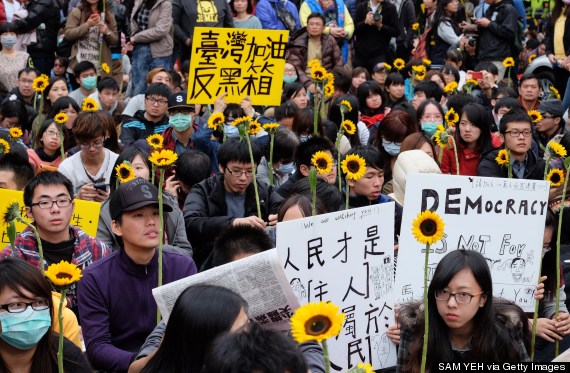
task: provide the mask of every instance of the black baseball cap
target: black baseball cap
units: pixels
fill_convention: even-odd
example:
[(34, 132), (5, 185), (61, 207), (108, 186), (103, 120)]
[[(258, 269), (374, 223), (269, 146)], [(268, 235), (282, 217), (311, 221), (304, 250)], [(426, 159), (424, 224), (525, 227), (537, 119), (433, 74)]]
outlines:
[(175, 93), (169, 96), (168, 103), (169, 109), (176, 108), (190, 108), (195, 110), (195, 105), (193, 104), (188, 104), (187, 101), (187, 92), (185, 91), (180, 91), (182, 92)]
[[(136, 178), (136, 179), (120, 185), (112, 195), (109, 202), (111, 219), (115, 220), (124, 212), (134, 211), (142, 208), (148, 205), (158, 205), (158, 190), (156, 186), (141, 178)], [(167, 212), (172, 211), (172, 207), (165, 202), (163, 205), (163, 210)]]

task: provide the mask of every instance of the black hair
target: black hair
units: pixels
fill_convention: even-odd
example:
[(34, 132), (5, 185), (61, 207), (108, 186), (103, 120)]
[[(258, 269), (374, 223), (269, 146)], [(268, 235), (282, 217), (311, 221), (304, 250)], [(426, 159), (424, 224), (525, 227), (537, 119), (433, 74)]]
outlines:
[(355, 146), (360, 144), (359, 132), (357, 124), (359, 120), (359, 103), (357, 99), (354, 95), (349, 94), (334, 99), (329, 107), (329, 112), (328, 119), (334, 123), (337, 129), (339, 129), (341, 125), (343, 117), (341, 110), (341, 105), (340, 105), (342, 101), (348, 101), (352, 107), (351, 111), (344, 114), (344, 119), (352, 121), (355, 125), (356, 129), (355, 133), (351, 135), (345, 132), (344, 134), (350, 142), (351, 146)]
[(306, 373), (308, 368), (297, 344), (288, 336), (273, 330), (266, 330), (256, 324), (251, 324), (247, 331), (232, 333), (225, 333), (214, 342), (205, 360), (203, 373)]
[(23, 190), (26, 185), (34, 176), (34, 170), (28, 160), (15, 153), (10, 153), (5, 155), (0, 158), (0, 171), (12, 171), (14, 175), (14, 180), (18, 189), (19, 190)]
[(174, 89), (175, 88), (180, 88), (182, 83), (182, 78), (180, 74), (176, 71), (174, 70), (169, 70), (168, 73), (170, 74), (171, 78), (171, 83)]
[(541, 89), (540, 83), (540, 79), (535, 75), (531, 73), (525, 73), (527, 74), (523, 74), (519, 80), (519, 87), (522, 86), (523, 82), (524, 82), (528, 80), (536, 80), (537, 82), (538, 87)]
[(392, 108), (391, 112), (398, 111), (403, 111), (407, 113), (415, 124), (416, 123), (418, 122), (417, 118), (417, 114), (416, 110), (412, 104), (412, 103), (405, 101), (407, 102), (400, 102), (391, 107)]
[(325, 15), (319, 12), (311, 12), (307, 17), (307, 23), (308, 23), (310, 19), (314, 18), (318, 18), (322, 20), (323, 22), (323, 27), (326, 23)]
[[(359, 105), (360, 110), (363, 115), (370, 116), (382, 113), (384, 113), (384, 109), (386, 104), (386, 97), (384, 92), (380, 86), (374, 81), (368, 81), (364, 82), (357, 88), (356, 95), (358, 99)], [(366, 99), (372, 94), (379, 94), (382, 102), (379, 108), (374, 110), (369, 109), (366, 103)]]
[(168, 99), (172, 93), (170, 89), (166, 84), (162, 83), (151, 83), (147, 88), (145, 92), (145, 98), (149, 97), (153, 95), (157, 96), (164, 97)]
[(62, 76), (54, 76), (50, 78), (49, 79), (49, 83), (42, 95), (42, 99), (44, 104), (43, 113), (47, 115), (51, 110), (54, 103), (48, 97), (55, 83), (62, 81), (64, 84), (65, 89), (68, 90), (68, 87), (66, 79)]
[[(294, 133), (285, 128), (281, 127), (277, 129), (277, 130), (274, 136), (273, 157), (273, 162), (287, 161), (284, 163), (288, 163), (293, 161), (295, 157), (295, 153), (300, 143), (299, 137)], [(265, 156), (268, 162), (269, 160), (269, 154), (270, 150), (268, 145)]]
[(60, 56), (56, 56), (54, 62), (55, 64), (55, 61), (59, 61), (63, 66), (66, 69), (66, 71), (69, 66), (69, 64), (70, 62), (68, 57)]
[(437, 102), (431, 99), (428, 99), (423, 102), (420, 105), (417, 110), (417, 116), (418, 122), (420, 122), (423, 115), (427, 106), (432, 105), (436, 106), (436, 107), (443, 117), (444, 117), (444, 112), (442, 106)]
[(113, 78), (109, 77), (105, 77), (101, 79), (100, 79), (98, 83), (97, 84), (97, 89), (99, 93), (103, 91), (105, 89), (109, 89), (114, 91), (119, 92), (119, 88), (120, 88), (118, 84)]
[(66, 189), (71, 199), (74, 199), (73, 186), (71, 181), (64, 175), (56, 171), (43, 171), (34, 176), (26, 185), (24, 189), (23, 198), (25, 206), (30, 207), (32, 203), (34, 192), (37, 186), (42, 185), (63, 185)]
[[(313, 109), (309, 107), (302, 109), (297, 109), (294, 117), (293, 122), (292, 131), (298, 135), (309, 134), (313, 135), (314, 127), (314, 120)], [(319, 135), (324, 135), (324, 129), (322, 119), (319, 114), (317, 117), (317, 130)]]
[(509, 109), (510, 110), (517, 109), (521, 110), (523, 109), (519, 102), (516, 98), (510, 97), (502, 97), (496, 101), (496, 103), (494, 107), (494, 113), (497, 114), (499, 109), (504, 107)]
[(22, 69), (18, 71), (18, 79), (20, 78), (23, 73), (24, 73), (28, 74), (33, 72), (34, 73), (38, 76), (40, 75), (40, 71), (39, 70), (29, 66), (27, 66)]
[(402, 75), (396, 72), (393, 72), (388, 74), (385, 81), (385, 88), (386, 88), (392, 85), (404, 85), (405, 81)]
[(273, 243), (266, 231), (249, 225), (238, 225), (231, 226), (223, 233), (217, 237), (214, 244), (212, 265), (215, 267), (232, 262), (234, 257), (241, 254), (256, 254), (273, 248)]
[(15, 33), (17, 32), (17, 29), (13, 23), (9, 22), (4, 22), (4, 23), (0, 25), (0, 34), (3, 34), (8, 32)]
[(202, 367), (205, 356), (215, 338), (221, 334), (230, 330), (242, 309), (247, 313), (247, 303), (241, 296), (228, 289), (222, 287), (209, 285), (192, 285), (182, 292), (176, 301), (166, 327), (163, 339), (156, 353), (148, 362), (141, 372), (147, 373), (160, 371), (174, 373), (201, 372)]
[(533, 122), (529, 115), (524, 110), (516, 109), (512, 109), (503, 116), (500, 121), (499, 128), (499, 132), (504, 135), (508, 128), (508, 124), (512, 122), (524, 122), (529, 123), (530, 127), (528, 128), (532, 130), (533, 126)]
[(80, 75), (85, 72), (89, 70), (93, 70), (97, 74), (97, 70), (95, 66), (92, 62), (86, 61), (81, 61), (75, 65), (74, 70), (73, 68), (73, 73), (76, 79), (80, 79)]
[(438, 102), (440, 102), (444, 92), (442, 88), (436, 83), (432, 81), (420, 81), (416, 86), (414, 90), (414, 94), (419, 92), (423, 92), (428, 100), (433, 99)]
[(114, 193), (117, 187), (117, 174), (114, 169), (125, 161), (132, 163), (136, 156), (140, 156), (145, 163), (149, 171), (149, 175), (151, 175), (152, 169), (151, 163), (148, 158), (149, 158), (149, 153), (144, 150), (134, 146), (130, 146), (125, 148), (119, 155), (116, 160), (109, 180), (110, 194), (111, 195)]
[(456, 82), (459, 83), (460, 81), (460, 75), (459, 71), (455, 66), (451, 65), (445, 65), (441, 68), (441, 72), (445, 74), (451, 74), (453, 75)]
[(366, 167), (370, 167), (374, 168), (378, 170), (384, 171), (385, 164), (385, 160), (383, 156), (377, 148), (369, 145), (360, 145), (352, 148), (346, 153), (345, 158), (350, 155), (356, 155), (364, 159)]
[(313, 154), (319, 151), (329, 151), (334, 155), (335, 149), (333, 143), (327, 138), (322, 137), (318, 136), (314, 136), (306, 141), (301, 143), (297, 149), (295, 157), (295, 161), (298, 169), (302, 165), (310, 167)]
[(294, 83), (289, 83), (284, 86), (283, 89), (282, 95), (281, 102), (285, 103), (283, 102), (290, 100), (292, 97), (297, 95), (301, 90), (305, 89), (305, 88), (302, 83), (296, 82), (292, 82)]
[[(338, 210), (342, 203), (342, 194), (336, 185), (329, 184), (324, 178), (318, 177), (317, 179), (316, 192), (317, 198), (321, 200), (327, 212), (333, 212)], [(296, 182), (291, 189), (291, 195), (298, 194), (302, 194), (312, 198), (309, 177), (304, 177)]]
[[(247, 4), (246, 13), (250, 15), (253, 14), (253, 7), (252, 0), (247, 0)], [(237, 15), (234, 4), (234, 0), (231, 0), (229, 4), (233, 14), (236, 15)], [(184, 70), (182, 71), (186, 71), (188, 70)]]
[[(460, 63), (459, 62), (463, 63), (463, 55), (460, 50), (454, 49), (455, 48), (450, 48), (446, 53), (445, 60), (450, 60), (456, 63)], [(450, 65), (445, 65), (448, 66)]]
[[(247, 142), (238, 138), (229, 138), (218, 148), (217, 156), (219, 165), (225, 169), (228, 163), (232, 161), (244, 164), (250, 164), (251, 161)], [(261, 159), (262, 155), (261, 149), (257, 143), (252, 141), (251, 146), (254, 161), (255, 165), (258, 165)]]
[[(304, 217), (309, 217), (312, 213), (312, 198), (304, 194), (291, 194), (287, 199), (283, 201), (279, 209), (278, 214), (278, 222), (282, 222), (287, 211), (292, 207), (297, 206), (302, 213)], [(327, 213), (326, 207), (321, 200), (317, 197), (315, 205), (316, 214), (318, 215)]]
[(352, 78), (351, 76), (344, 67), (335, 67), (332, 71), (334, 78), (334, 85), (335, 91), (339, 91), (344, 94), (348, 93), (351, 87), (352, 82)]
[(498, 69), (496, 65), (489, 61), (481, 61), (476, 65), (474, 70), (479, 72), (480, 71), (486, 71), (496, 76), (498, 75)]
[(181, 154), (176, 161), (176, 175), (179, 181), (183, 183), (188, 188), (189, 188), (207, 178), (211, 175), (212, 169), (210, 157), (206, 154), (198, 150), (190, 149)]
[(56, 117), (54, 116), (66, 109), (68, 109), (70, 105), (78, 114), (81, 109), (77, 102), (71, 97), (67, 96), (62, 96), (56, 100), (47, 116), (50, 119)]
[(25, 105), (22, 101), (18, 100), (10, 100), (3, 102), (0, 108), (0, 114), (3, 119), (13, 117), (17, 117), (19, 124), (17, 127), (22, 128), (27, 128), (28, 124), (28, 117)]
[(517, 92), (513, 87), (505, 86), (499, 86), (493, 93), (493, 98), (497, 98), (499, 95), (503, 95), (503, 97), (507, 97), (516, 98), (519, 96)]
[(453, 109), (457, 114), (461, 115), (463, 109), (466, 105), (475, 103), (477, 102), (476, 98), (472, 95), (464, 92), (459, 92), (448, 96), (446, 104), (448, 109)]
[(245, 113), (239, 104), (233, 103), (228, 103), (223, 113), (226, 120), (231, 116), (234, 120), (241, 117), (245, 116)]
[[(483, 106), (477, 103), (471, 103), (464, 106), (461, 115), (465, 115), (470, 123), (474, 126), (480, 129), (480, 134), (477, 140), (476, 145), (481, 154), (487, 151), (492, 149), (491, 126), (490, 119), (486, 110)], [(456, 141), (461, 143), (466, 146), (465, 142), (461, 136), (462, 126), (459, 124), (455, 133), (455, 137)]]
[(287, 100), (279, 106), (275, 108), (274, 113), (274, 117), (277, 122), (281, 121), (282, 119), (289, 118), (293, 118), (297, 109), (297, 106), (288, 100)]

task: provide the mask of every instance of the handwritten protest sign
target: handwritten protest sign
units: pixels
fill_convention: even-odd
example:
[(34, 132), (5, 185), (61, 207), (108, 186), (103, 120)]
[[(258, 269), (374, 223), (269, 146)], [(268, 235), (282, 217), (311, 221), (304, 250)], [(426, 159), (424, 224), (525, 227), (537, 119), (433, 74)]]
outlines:
[(280, 264), (276, 249), (273, 249), (235, 261), (165, 285), (152, 290), (153, 295), (164, 319), (167, 321), (178, 297), (188, 286), (199, 284), (207, 284), (225, 287), (239, 294), (248, 302), (251, 321), (255, 321), (263, 327), (288, 332), (290, 328), (290, 319), (299, 304), (290, 287), (284, 272)]
[(281, 98), (285, 59), (285, 48), (288, 41), (288, 31), (243, 29), (213, 28), (195, 27), (190, 62), (188, 103), (207, 104), (212, 104), (220, 94), (227, 92), (226, 101), (232, 103), (238, 103), (246, 96), (250, 96), (253, 105), (263, 105), (278, 106)]
[(538, 279), (545, 219), (547, 213), (549, 185), (544, 181), (441, 175), (409, 174), (407, 180), (397, 267), (395, 294), (398, 303), (423, 298), (423, 269), (425, 254), (425, 245), (418, 243), (412, 235), (412, 221), (420, 211), (427, 209), (438, 212), (445, 224), (445, 237), (430, 248), (428, 275), (430, 279), (441, 258), (451, 251), (458, 249), (477, 250), (487, 259), (493, 278), (493, 294), (514, 301), (527, 312), (534, 312), (534, 289)]
[[(100, 207), (100, 203), (76, 199), (74, 212), (71, 219), (71, 224), (81, 229), (94, 238), (96, 236), (99, 219)], [(5, 189), (0, 189), (0, 215), (4, 213), (11, 202), (18, 202), (20, 206), (20, 213), (25, 220), (32, 221), (27, 217), (23, 199), (23, 192)], [(0, 224), (1, 240), (0, 250), (8, 245), (9, 241), (6, 231), (8, 226), (7, 224)], [(26, 225), (16, 222), (16, 229), (18, 233), (25, 229)]]
[(277, 247), (281, 261), (294, 292), (301, 304), (323, 301), (333, 301), (347, 316), (338, 338), (328, 340), (332, 369), (345, 371), (360, 362), (369, 362), (377, 369), (396, 365), (396, 347), (387, 338), (386, 329), (393, 320), (393, 309), (392, 296), (394, 273), (393, 266), (394, 202), (371, 206), (284, 222), (277, 225)]

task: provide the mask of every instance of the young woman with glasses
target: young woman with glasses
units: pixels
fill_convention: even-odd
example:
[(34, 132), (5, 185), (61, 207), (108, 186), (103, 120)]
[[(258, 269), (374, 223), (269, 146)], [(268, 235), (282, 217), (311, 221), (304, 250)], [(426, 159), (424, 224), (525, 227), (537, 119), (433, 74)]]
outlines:
[(29, 162), (37, 173), (46, 170), (56, 171), (62, 160), (60, 149), (61, 139), (60, 129), (52, 118), (48, 120), (44, 121), (38, 132), (38, 134), (35, 139), (33, 149), (28, 149)]

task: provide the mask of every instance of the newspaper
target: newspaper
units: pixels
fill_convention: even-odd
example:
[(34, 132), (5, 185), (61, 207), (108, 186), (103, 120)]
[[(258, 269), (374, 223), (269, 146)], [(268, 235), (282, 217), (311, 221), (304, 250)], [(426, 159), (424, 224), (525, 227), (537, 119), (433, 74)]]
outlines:
[(152, 290), (153, 295), (166, 323), (178, 297), (189, 286), (199, 284), (206, 284), (220, 286), (231, 290), (242, 296), (249, 304), (249, 319), (267, 328), (282, 331), (290, 331), (290, 319), (294, 312), (299, 306), (298, 301), (290, 286), (279, 259), (276, 248), (232, 262), (165, 285)]

